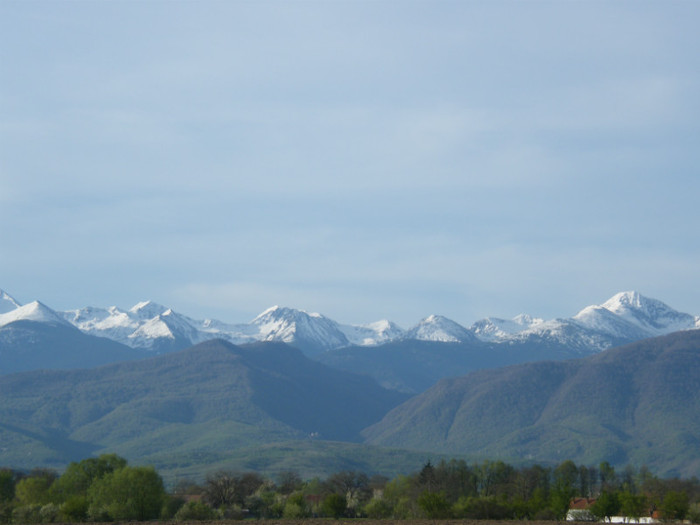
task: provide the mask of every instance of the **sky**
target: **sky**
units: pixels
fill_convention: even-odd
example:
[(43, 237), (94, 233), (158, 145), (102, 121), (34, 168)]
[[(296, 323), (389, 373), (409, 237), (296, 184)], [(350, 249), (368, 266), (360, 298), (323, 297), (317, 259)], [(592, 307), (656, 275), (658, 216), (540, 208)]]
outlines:
[(688, 313), (700, 314), (700, 52), (700, 2), (420, 1), (32, 1), (0, 1), (0, 287), (23, 303), (38, 300), (57, 310), (114, 305), (124, 308), (149, 299), (192, 317), (245, 323), (272, 304), (319, 312), (345, 324), (390, 319), (407, 328), (430, 314), (441, 314), (467, 326), (486, 315), (508, 318), (524, 312), (544, 318), (569, 317), (588, 304), (600, 304), (619, 291), (634, 290)]

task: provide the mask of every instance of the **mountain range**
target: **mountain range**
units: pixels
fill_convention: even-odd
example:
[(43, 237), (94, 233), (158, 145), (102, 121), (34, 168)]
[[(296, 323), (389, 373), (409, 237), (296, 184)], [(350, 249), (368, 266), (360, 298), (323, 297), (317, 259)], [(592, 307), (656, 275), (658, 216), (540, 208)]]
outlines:
[(103, 452), (116, 452), (133, 462), (154, 464), (171, 482), (183, 475), (200, 479), (217, 468), (237, 468), (275, 474), (287, 469), (300, 469), (306, 477), (345, 470), (358, 470), (389, 475), (416, 469), (427, 460), (453, 456), (473, 461), (498, 458), (512, 463), (533, 462), (552, 465), (568, 458), (579, 464), (646, 465), (659, 475), (692, 476), (700, 473), (700, 331), (692, 330), (644, 340), (576, 360), (529, 363), (473, 372), (458, 378), (444, 378), (421, 394), (410, 396), (379, 387), (372, 379), (323, 366), (287, 344), (269, 342), (238, 346), (222, 340), (208, 341), (188, 349), (139, 360), (71, 371), (39, 370), (0, 376), (0, 465), (21, 468), (64, 466), (67, 462)]
[(42, 370), (0, 376), (0, 466), (30, 467), (39, 465), (57, 467), (102, 451), (114, 451), (127, 457), (160, 464), (202, 462), (202, 458), (248, 447), (293, 441), (317, 440), (359, 443), (361, 430), (380, 419), (390, 409), (407, 399), (405, 395), (384, 389), (368, 378), (332, 369), (307, 358), (298, 350), (281, 343), (258, 343), (241, 347), (222, 340), (212, 340), (185, 350), (136, 361), (112, 364), (97, 368), (63, 371)]
[(362, 432), (368, 444), (412, 450), (429, 450), (437, 453), (541, 462), (559, 462), (570, 459), (580, 464), (597, 464), (604, 460), (616, 465), (646, 465), (656, 472), (671, 476), (694, 476), (700, 472), (700, 331), (692, 330), (644, 340), (579, 359), (557, 362), (547, 361), (474, 372), (461, 377), (443, 379), (429, 389), (392, 410), (380, 421)]
[(132, 348), (159, 353), (183, 349), (204, 341), (219, 338), (237, 344), (265, 341), (285, 342), (297, 347), (308, 355), (317, 355), (326, 351), (349, 347), (377, 346), (392, 342), (411, 340), (458, 343), (484, 342), (497, 343), (545, 342), (562, 344), (572, 351), (584, 355), (624, 343), (674, 332), (700, 327), (700, 316), (679, 312), (660, 301), (643, 296), (636, 292), (620, 292), (600, 305), (588, 306), (572, 317), (546, 320), (523, 314), (509, 320), (493, 317), (481, 319), (468, 328), (440, 315), (430, 315), (406, 330), (387, 320), (361, 325), (342, 324), (320, 314), (284, 307), (275, 306), (263, 312), (250, 322), (234, 324), (211, 319), (195, 320), (164, 306), (148, 301), (139, 303), (129, 309), (92, 307), (56, 312), (36, 302), (24, 306), (0, 289), (0, 327), (21, 319), (56, 323), (60, 317), (86, 334), (110, 339)]
[(696, 328), (700, 322), (696, 316), (676, 311), (660, 301), (632, 292), (619, 293), (600, 305), (588, 306), (571, 318), (561, 318), (547, 321), (523, 314), (513, 319), (486, 318), (467, 328), (440, 315), (430, 315), (407, 331), (386, 320), (360, 326), (344, 325), (321, 315), (283, 307), (269, 308), (247, 324), (229, 324), (214, 320), (197, 321), (152, 302), (142, 302), (129, 309), (88, 307), (59, 313), (37, 301), (23, 305), (4, 292), (0, 294), (0, 374), (41, 368), (66, 369), (95, 366), (181, 350), (204, 341), (219, 338), (238, 345), (256, 342), (283, 342), (301, 349), (305, 354), (333, 368), (370, 376), (385, 388), (413, 394), (422, 392), (444, 377), (459, 376), (473, 371), (541, 360), (564, 360), (594, 354), (604, 349), (658, 335)]

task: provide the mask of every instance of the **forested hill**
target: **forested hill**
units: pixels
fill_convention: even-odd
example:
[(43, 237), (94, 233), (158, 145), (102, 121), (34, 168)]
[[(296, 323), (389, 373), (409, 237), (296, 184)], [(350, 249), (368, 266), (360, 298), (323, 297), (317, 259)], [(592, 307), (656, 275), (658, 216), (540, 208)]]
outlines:
[(102, 450), (116, 451), (130, 458), (146, 461), (152, 456), (178, 456), (196, 452), (200, 458), (208, 453), (287, 440), (313, 438), (357, 442), (361, 429), (379, 420), (387, 411), (406, 399), (405, 395), (383, 389), (369, 378), (334, 370), (306, 358), (300, 351), (280, 343), (261, 343), (243, 348), (216, 339), (183, 351), (136, 362), (119, 363), (88, 370), (27, 372), (0, 377), (0, 441), (3, 447), (3, 465), (16, 467), (59, 466)]
[(561, 362), (541, 362), (473, 373), (460, 378), (443, 380), (427, 391), (393, 410), (380, 422), (365, 431), (367, 442), (371, 444), (454, 454), (469, 454), (494, 458), (519, 458), (537, 461), (560, 461), (568, 458), (588, 465), (608, 461), (614, 464), (646, 464), (657, 472), (672, 475), (700, 475), (700, 331), (695, 330), (642, 341), (607, 351), (584, 359)]

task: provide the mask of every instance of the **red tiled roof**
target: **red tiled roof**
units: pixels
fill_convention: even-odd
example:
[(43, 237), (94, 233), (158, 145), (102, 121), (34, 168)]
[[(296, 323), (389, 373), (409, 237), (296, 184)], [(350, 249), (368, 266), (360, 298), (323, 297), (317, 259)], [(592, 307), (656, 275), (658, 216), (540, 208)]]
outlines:
[(596, 498), (585, 498), (580, 497), (576, 498), (572, 498), (570, 502), (569, 509), (572, 510), (583, 510), (588, 509), (596, 502)]

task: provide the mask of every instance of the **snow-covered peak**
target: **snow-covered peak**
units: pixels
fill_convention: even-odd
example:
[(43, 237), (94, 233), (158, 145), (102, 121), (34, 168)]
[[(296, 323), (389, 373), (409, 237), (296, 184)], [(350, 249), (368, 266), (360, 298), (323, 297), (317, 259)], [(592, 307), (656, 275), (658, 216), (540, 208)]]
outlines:
[(639, 293), (635, 291), (626, 291), (617, 293), (605, 302), (601, 306), (615, 313), (630, 309), (637, 309), (644, 308), (645, 305), (651, 302), (661, 302), (644, 297)]
[[(158, 316), (148, 320), (140, 326), (131, 334), (127, 337), (136, 341), (140, 339), (146, 339), (146, 340), (162, 338), (171, 339), (175, 339), (172, 331), (166, 322), (159, 316)], [(131, 346), (147, 346), (137, 343), (136, 343)]]
[(61, 316), (39, 301), (34, 301), (23, 306), (18, 307), (4, 314), (0, 314), (0, 326), (4, 326), (17, 321), (31, 321), (52, 324), (68, 324)]
[(390, 321), (386, 320), (381, 320), (375, 322), (362, 325), (340, 325), (340, 329), (351, 344), (359, 346), (376, 346), (393, 340), (402, 337), (405, 332), (402, 328)]
[(275, 306), (264, 311), (251, 322), (252, 326), (256, 328), (258, 333), (255, 339), (265, 341), (279, 341), (292, 344), (296, 343), (304, 346), (308, 349), (312, 348), (325, 350), (349, 345), (349, 341), (336, 322), (317, 313), (309, 313), (305, 311), (285, 307)]
[(605, 312), (609, 312), (621, 320), (635, 327), (642, 336), (650, 336), (661, 335), (677, 331), (696, 328), (696, 317), (685, 313), (678, 312), (659, 300), (648, 298), (635, 291), (629, 291), (616, 294), (601, 305), (588, 306), (575, 315), (574, 319), (588, 326), (593, 322), (599, 323), (603, 318), (609, 318)]
[(129, 312), (134, 315), (141, 319), (151, 319), (166, 312), (168, 308), (159, 304), (155, 303), (151, 301), (144, 301), (138, 303), (131, 308)]
[(486, 341), (497, 341), (535, 328), (541, 326), (546, 322), (542, 319), (525, 314), (520, 314), (511, 320), (492, 317), (486, 318), (478, 321), (471, 326), (471, 329), (479, 339)]
[(0, 289), (0, 314), (3, 314), (19, 308), (21, 304), (8, 294), (4, 290)]
[(448, 342), (463, 342), (472, 341), (476, 338), (472, 332), (455, 322), (445, 317), (438, 315), (430, 315), (415, 326), (407, 331), (404, 337), (407, 339), (414, 339), (427, 341)]

